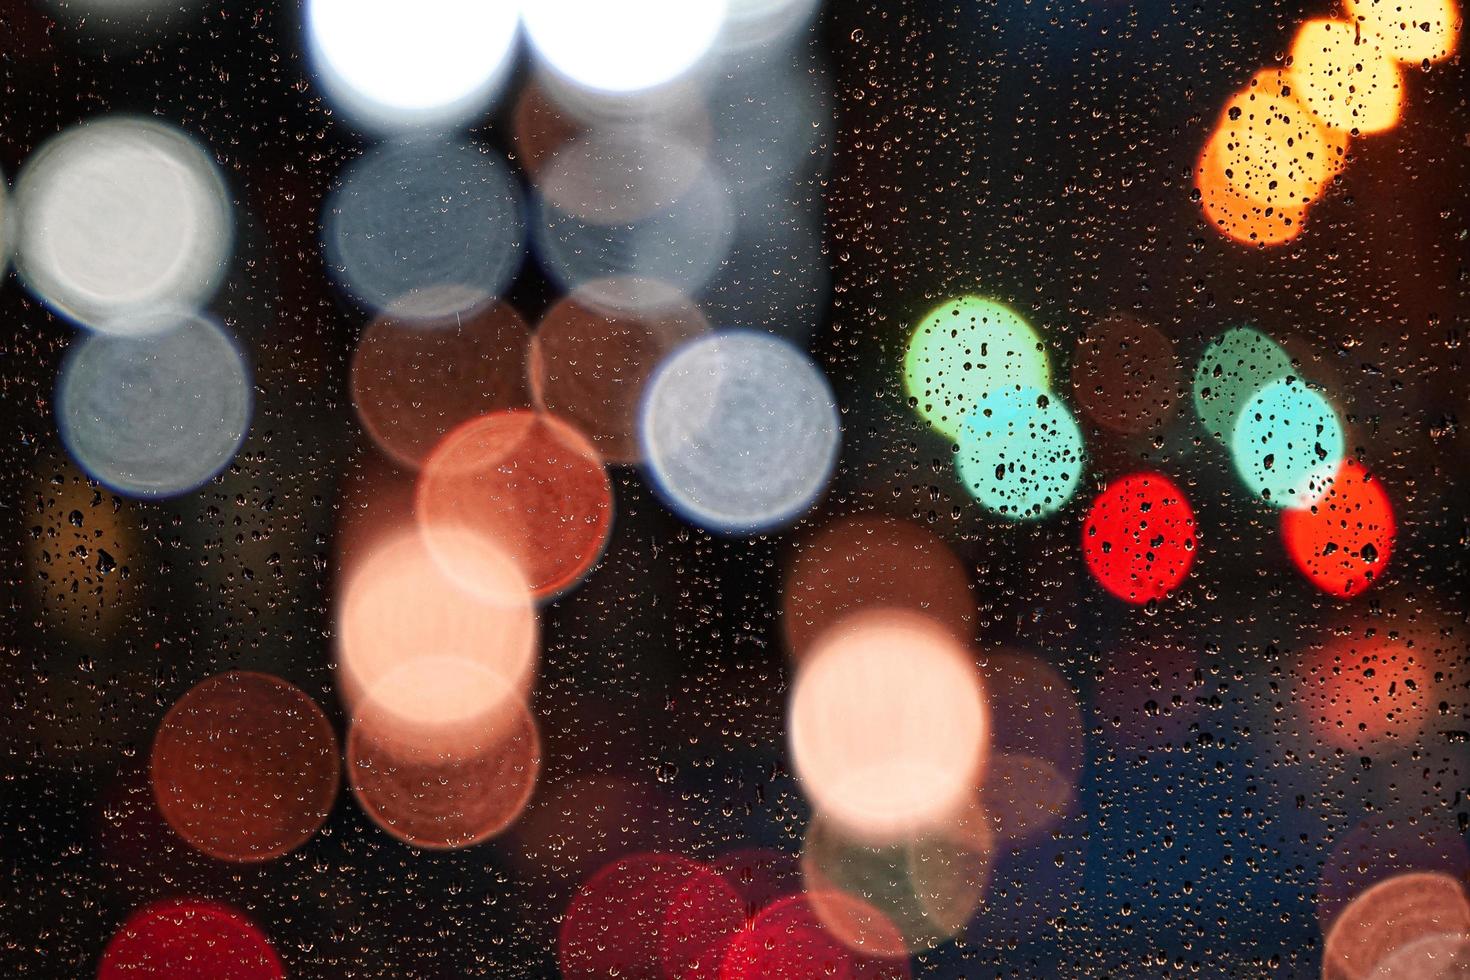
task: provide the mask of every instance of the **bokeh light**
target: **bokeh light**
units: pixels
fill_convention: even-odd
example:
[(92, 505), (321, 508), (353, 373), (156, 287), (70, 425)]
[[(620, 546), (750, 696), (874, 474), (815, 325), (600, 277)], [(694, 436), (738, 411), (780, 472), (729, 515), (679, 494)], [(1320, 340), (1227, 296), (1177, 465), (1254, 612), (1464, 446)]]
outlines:
[(593, 129), (562, 145), (541, 171), (533, 234), (538, 260), (550, 278), (566, 291), (581, 289), (582, 298), (606, 307), (637, 310), (670, 303), (672, 296), (693, 296), (717, 273), (729, 252), (735, 228), (735, 214), (727, 177), (711, 163), (705, 149), (686, 142), (678, 135), (660, 127), (621, 127)]
[(578, 425), (609, 464), (635, 463), (642, 459), (637, 430), (638, 411), (646, 383), (659, 364), (683, 343), (708, 332), (709, 324), (697, 306), (687, 300), (672, 301), (645, 312), (610, 313), (599, 310), (594, 299), (581, 299), (588, 294), (605, 296), (614, 291), (647, 292), (656, 287), (641, 284), (591, 283), (559, 301), (542, 319), (531, 341), (526, 369), (536, 405)]
[(573, 85), (611, 94), (635, 93), (667, 84), (692, 70), (708, 54), (724, 23), (727, 0), (630, 0), (612, 5), (594, 0), (538, 0), (523, 7), (522, 14), (530, 43), (541, 62)]
[(306, 11), (307, 43), (328, 97), (351, 118), (367, 128), (388, 131), (452, 126), (471, 122), (487, 109), (508, 72), (516, 38), (521, 4), (514, 0), (425, 0), (406, 6), (393, 0), (309, 0)]
[(18, 175), (14, 203), (18, 217), (17, 268), (26, 285), (55, 310), (85, 326), (110, 333), (134, 334), (162, 328), (166, 320), (155, 314), (194, 313), (212, 297), (224, 274), (233, 248), (233, 219), (227, 192), (214, 161), (195, 139), (170, 125), (142, 117), (108, 116), (77, 124), (47, 141), (29, 157)]
[(1284, 377), (1265, 385), (1244, 405), (1236, 423), (1230, 446), (1237, 472), (1256, 497), (1278, 508), (1306, 508), (1318, 501), (1327, 490), (1344, 457), (1345, 439), (1337, 414), (1325, 396), (1295, 377)]
[(1163, 599), (1183, 582), (1199, 550), (1194, 512), (1181, 489), (1169, 478), (1159, 473), (1132, 473), (1112, 481), (1095, 499), (1083, 523), (1082, 546), (1087, 567), (1097, 581), (1112, 594), (1128, 602), (1141, 605)]
[(1291, 47), (1289, 75), (1300, 100), (1327, 126), (1355, 134), (1370, 134), (1391, 128), (1400, 118), (1404, 82), (1398, 64), (1390, 58), (1386, 44), (1376, 36), (1363, 31), (1361, 24), (1329, 19), (1312, 19), (1301, 25)]
[(708, 529), (729, 533), (755, 533), (781, 526), (806, 512), (824, 489), (836, 463), (841, 437), (837, 407), (825, 376), (804, 354), (782, 340), (753, 331), (724, 331), (685, 344), (658, 369), (647, 389), (639, 424), (646, 459), (658, 489), (682, 516)]
[(819, 815), (809, 826), (803, 845), (801, 863), (808, 900), (829, 931), (852, 950), (893, 958), (936, 947), (963, 929), (979, 905), (989, 876), (993, 843), (948, 832), (927, 834), (916, 840), (878, 847), (851, 838)]
[(73, 460), (94, 479), (120, 493), (136, 497), (167, 497), (189, 492), (211, 479), (233, 460), (249, 426), (252, 406), (251, 378), (242, 356), (232, 339), (211, 320), (191, 316), (169, 319), (168, 327), (134, 336), (95, 334), (78, 339), (63, 362), (57, 382), (55, 409), (60, 436)]
[(783, 590), (783, 625), (791, 654), (800, 659), (818, 636), (856, 610), (904, 609), (924, 616), (962, 642), (970, 640), (977, 618), (967, 570), (946, 543), (921, 525), (879, 515), (859, 515), (835, 521), (796, 543)]
[(1433, 872), (1411, 872), (1383, 880), (1360, 894), (1334, 920), (1324, 939), (1322, 980), (1368, 980), (1390, 955), (1425, 938), (1449, 934), (1470, 935), (1470, 906), (1460, 882), (1448, 874)]
[(971, 406), (958, 437), (957, 473), (972, 496), (991, 512), (1013, 520), (1042, 518), (1056, 512), (1070, 500), (1083, 473), (1083, 444), (1081, 432), (1069, 408), (1055, 395), (1028, 387), (1004, 386), (981, 394)]
[(1212, 436), (1228, 445), (1242, 411), (1260, 389), (1276, 380), (1293, 374), (1291, 359), (1278, 343), (1259, 330), (1244, 326), (1228, 329), (1208, 345), (1196, 365), (1193, 382), (1194, 405), (1201, 421)]
[(1300, 696), (1309, 731), (1325, 744), (1358, 757), (1386, 755), (1408, 751), (1426, 737), (1440, 697), (1435, 680), (1436, 665), (1431, 650), (1392, 636), (1381, 635), (1369, 624), (1357, 624), (1344, 635), (1333, 637), (1305, 659), (1306, 691)]
[(1278, 68), (1259, 71), (1225, 104), (1211, 145), (1232, 187), (1245, 196), (1264, 205), (1283, 207), (1309, 204), (1320, 196), (1330, 178), (1342, 168), (1348, 138), (1325, 128), (1295, 93), (1292, 76)]
[(1075, 694), (1057, 669), (1037, 656), (1009, 653), (987, 653), (981, 661), (981, 676), (987, 698), (991, 733), (990, 754), (978, 797), (979, 813), (1001, 843), (1016, 844), (1034, 840), (1054, 829), (1071, 807), (1082, 774), (1084, 743), (1081, 709)]
[(422, 138), (391, 141), (371, 150), (345, 170), (340, 186), (329, 196), (324, 216), (324, 247), (329, 270), (354, 297), (374, 312), (387, 312), (398, 318), (441, 318), (468, 311), (502, 295), (519, 270), (525, 251), (525, 225), (520, 191), (506, 161), (490, 148), (455, 140)]
[[(347, 782), (365, 813), (386, 832), (407, 844), (431, 850), (469, 847), (502, 833), (522, 814), (534, 791), (542, 761), (539, 727), (511, 680), (472, 661), (433, 656), (409, 661), (390, 674), (362, 700), (349, 729), (346, 748)], [(405, 691), (416, 697), (431, 689), (434, 695), (416, 698), (423, 707), (444, 703), (457, 697), (484, 708), (473, 714), (461, 712), (455, 717), (434, 718), (423, 711), (407, 722), (396, 706), (405, 699)]]
[(530, 407), (531, 398), (524, 367), (531, 331), (519, 313), (506, 303), (491, 303), (481, 308), (443, 320), (402, 320), (381, 316), (368, 325), (358, 343), (351, 369), (353, 405), (365, 430), (385, 453), (404, 466), (418, 467), (446, 433), (469, 419), (496, 411)]
[(1260, 202), (1236, 188), (1227, 173), (1221, 150), (1222, 137), (1217, 131), (1205, 145), (1195, 169), (1195, 185), (1206, 220), (1222, 234), (1242, 244), (1265, 247), (1284, 244), (1293, 240), (1304, 230), (1307, 213), (1307, 205), (1288, 201)]
[(1397, 529), (1392, 503), (1382, 483), (1360, 463), (1348, 457), (1329, 480), (1325, 492), (1307, 507), (1283, 510), (1281, 528), (1285, 549), (1300, 572), (1323, 592), (1343, 599), (1362, 593), (1383, 576), (1392, 555)]
[(791, 698), (788, 726), (792, 756), (803, 790), (816, 808), (847, 836), (875, 846), (904, 841), (942, 827), (972, 800), (991, 734), (978, 678), (964, 647), (943, 629), (912, 613), (868, 610), (832, 627), (805, 657)]
[(1368, 980), (1461, 980), (1470, 975), (1470, 934), (1463, 932), (1448, 932), (1426, 936), (1397, 948), (1379, 961)]
[(128, 980), (135, 977), (157, 977), (172, 980), (285, 980), (285, 969), (266, 935), (239, 911), (221, 903), (196, 899), (173, 899), (154, 903), (134, 912), (114, 934), (103, 953), (98, 968), (98, 980)]
[(1344, 0), (1343, 9), (1349, 21), (1357, 23), (1363, 35), (1377, 38), (1393, 59), (1408, 63), (1433, 62), (1447, 57), (1456, 50), (1462, 15), (1453, 0)]
[(1050, 385), (1050, 366), (1044, 345), (1036, 333), (1021, 317), (996, 301), (968, 295), (941, 305), (922, 318), (909, 339), (903, 367), (905, 388), (916, 409), (937, 431), (958, 442), (964, 419), (985, 393), (1008, 385), (1047, 390)]
[(721, 956), (731, 937), (744, 927), (745, 919), (738, 896), (721, 875), (695, 860), (675, 854), (639, 853), (609, 863), (581, 885), (562, 918), (556, 951), (562, 978), (582, 980), (612, 976), (679, 978), (683, 980), (717, 977)]
[(1078, 340), (1073, 359), (1071, 376), (1073, 397), (1081, 410), (1097, 423), (1118, 433), (1135, 434), (1157, 430), (1170, 421), (1178, 410), (1182, 372), (1172, 340), (1158, 328), (1131, 315), (1122, 312), (1105, 317)]
[[(388, 532), (367, 548), (345, 579), (337, 611), (338, 679), (343, 699), (354, 714), (371, 695), (378, 711), (414, 723), (465, 721), (495, 712), (498, 700), (529, 689), (537, 661), (537, 626), (528, 583), (516, 562), (492, 543), (460, 531), (455, 547), (459, 576), (448, 576), (416, 528)], [(431, 685), (433, 662), (445, 665), (448, 677), (467, 677), (453, 684)], [(424, 659), (432, 663), (415, 673), (399, 673)], [(386, 683), (396, 674), (398, 684)]]
[[(797, 893), (776, 900), (758, 913), (747, 928), (736, 935), (728, 947), (719, 974), (719, 980), (761, 980), (772, 977), (849, 977), (853, 980), (907, 980), (911, 975), (908, 959), (851, 950), (826, 925), (816, 911), (811, 894)], [(903, 941), (894, 926), (866, 902), (841, 892), (827, 892), (818, 897), (829, 905), (829, 917), (838, 906), (846, 906), (845, 914), (853, 923), (861, 922), (864, 938), (883, 949), (895, 949)]]
[(174, 703), (160, 724), (151, 747), (151, 779), (156, 800), (168, 824), (194, 848), (220, 861), (253, 862), (273, 859), (304, 844), (328, 817), (338, 793), (340, 761), (337, 738), (319, 706), (299, 688), (271, 675), (249, 672), (229, 672), (201, 682)]
[(461, 425), (441, 441), (424, 465), (417, 487), (416, 512), (434, 556), (453, 577), (474, 581), (482, 539), (517, 563), (534, 596), (544, 599), (573, 587), (596, 563), (612, 529), (613, 499), (608, 476), (596, 448), (576, 427), (548, 413), (505, 411), (482, 416)]

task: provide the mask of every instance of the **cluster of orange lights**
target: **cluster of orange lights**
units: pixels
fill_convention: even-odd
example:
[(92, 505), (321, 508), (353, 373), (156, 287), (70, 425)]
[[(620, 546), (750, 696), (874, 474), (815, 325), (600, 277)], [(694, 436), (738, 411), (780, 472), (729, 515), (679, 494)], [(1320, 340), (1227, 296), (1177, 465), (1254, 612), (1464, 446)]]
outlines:
[(1309, 207), (1344, 168), (1351, 137), (1383, 132), (1397, 124), (1403, 107), (1403, 65), (1424, 65), (1446, 58), (1457, 46), (1460, 14), (1453, 0), (1344, 0), (1342, 19), (1310, 19), (1299, 28), (1283, 68), (1262, 69), (1228, 100), (1196, 164), (1195, 181), (1207, 220), (1225, 235), (1245, 244), (1274, 245), (1290, 241), (1302, 232)]

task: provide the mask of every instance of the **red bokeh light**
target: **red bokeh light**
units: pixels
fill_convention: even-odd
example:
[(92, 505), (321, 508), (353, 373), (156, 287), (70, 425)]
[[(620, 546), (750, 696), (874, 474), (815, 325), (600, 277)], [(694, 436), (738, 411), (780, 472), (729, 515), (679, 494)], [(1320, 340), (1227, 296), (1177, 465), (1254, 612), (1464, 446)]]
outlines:
[(149, 977), (165, 980), (283, 980), (286, 972), (265, 934), (241, 913), (221, 903), (190, 899), (157, 902), (133, 913), (109, 941), (100, 961), (97, 980), (128, 980)]
[[(782, 898), (762, 911), (745, 931), (738, 933), (728, 947), (719, 975), (720, 980), (766, 980), (777, 977), (828, 977), (846, 980), (904, 980), (911, 976), (908, 959), (858, 953), (849, 949), (822, 922), (806, 893)], [(862, 918), (880, 948), (901, 948), (902, 936), (878, 911), (866, 906)], [(859, 906), (861, 901), (839, 892), (821, 896), (823, 900)]]
[(569, 905), (559, 933), (558, 962), (566, 979), (616, 977), (712, 977), (720, 952), (745, 923), (739, 899), (724, 878), (695, 860), (674, 854), (646, 853), (625, 858), (604, 867), (584, 883)]
[(1114, 595), (1135, 605), (1163, 599), (1183, 581), (1193, 563), (1197, 549), (1197, 529), (1193, 511), (1180, 488), (1163, 474), (1145, 472), (1126, 475), (1110, 483), (1093, 503), (1083, 523), (1082, 544), (1087, 567), (1100, 584)]
[(1332, 480), (1325, 494), (1309, 507), (1283, 511), (1281, 528), (1286, 551), (1303, 575), (1325, 593), (1347, 599), (1363, 592), (1380, 578), (1390, 559), (1396, 535), (1396, 524), (1391, 502), (1382, 483), (1355, 460), (1345, 460)]

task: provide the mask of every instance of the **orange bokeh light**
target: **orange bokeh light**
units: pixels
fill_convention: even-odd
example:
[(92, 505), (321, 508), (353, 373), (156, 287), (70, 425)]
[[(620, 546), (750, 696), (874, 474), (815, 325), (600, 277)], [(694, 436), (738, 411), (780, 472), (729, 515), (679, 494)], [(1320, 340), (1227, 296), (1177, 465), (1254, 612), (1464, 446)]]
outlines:
[(195, 849), (223, 861), (250, 862), (273, 859), (304, 844), (329, 816), (339, 790), (340, 770), (337, 738), (320, 708), (302, 690), (278, 678), (254, 672), (231, 672), (207, 679), (182, 696), (165, 715), (153, 742), (150, 773), (156, 801), (167, 823)]
[(466, 423), (447, 436), (426, 461), (417, 487), (416, 512), (434, 556), (455, 579), (475, 578), (476, 551), (462, 548), (465, 531), (505, 552), (518, 564), (536, 597), (550, 597), (572, 587), (597, 562), (612, 527), (612, 489), (598, 451), (576, 427), (548, 413), (511, 411), (489, 414)]
[(1470, 934), (1470, 904), (1459, 881), (1451, 875), (1437, 872), (1411, 872), (1380, 881), (1357, 897), (1337, 916), (1327, 933), (1323, 948), (1322, 980), (1368, 980), (1380, 964), (1394, 952), (1427, 937), (1451, 933)]
[(1309, 204), (1320, 196), (1327, 182), (1342, 167), (1348, 139), (1323, 127), (1293, 89), (1291, 76), (1277, 68), (1258, 71), (1226, 104), (1212, 140), (1218, 163), (1232, 187), (1247, 198), (1266, 205), (1284, 207)]
[(1218, 148), (1224, 137), (1217, 131), (1207, 143), (1196, 166), (1195, 181), (1206, 218), (1219, 232), (1242, 244), (1268, 246), (1284, 244), (1297, 237), (1303, 229), (1307, 213), (1306, 205), (1287, 201), (1264, 204), (1248, 197), (1233, 186), (1220, 159)]

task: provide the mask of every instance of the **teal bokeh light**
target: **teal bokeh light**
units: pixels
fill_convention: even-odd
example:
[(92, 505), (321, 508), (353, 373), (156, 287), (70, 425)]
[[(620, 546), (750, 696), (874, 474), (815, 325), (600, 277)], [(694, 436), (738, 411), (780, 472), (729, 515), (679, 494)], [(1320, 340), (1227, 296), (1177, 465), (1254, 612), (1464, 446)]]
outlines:
[(1249, 327), (1235, 327), (1213, 340), (1200, 357), (1195, 369), (1193, 387), (1195, 408), (1203, 425), (1218, 440), (1227, 444), (1234, 433), (1242, 409), (1265, 386), (1292, 373), (1291, 359), (1280, 345), (1259, 330)]
[(983, 393), (965, 421), (960, 434), (956, 469), (971, 495), (988, 510), (1014, 520), (1043, 518), (1064, 506), (1072, 496), (1079, 482), (1083, 463), (1083, 439), (1078, 424), (1068, 407), (1055, 395), (1030, 386), (1012, 385)]
[(1291, 376), (1272, 381), (1256, 392), (1242, 408), (1229, 446), (1239, 475), (1255, 495), (1273, 506), (1284, 509), (1310, 506), (1326, 491), (1344, 456), (1344, 433), (1335, 411), (1324, 395)]

